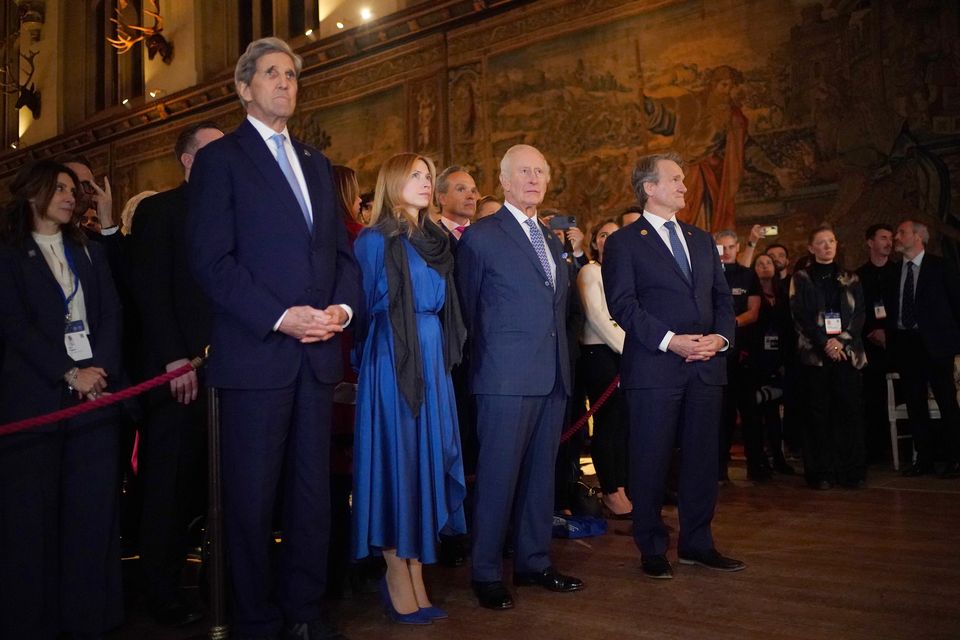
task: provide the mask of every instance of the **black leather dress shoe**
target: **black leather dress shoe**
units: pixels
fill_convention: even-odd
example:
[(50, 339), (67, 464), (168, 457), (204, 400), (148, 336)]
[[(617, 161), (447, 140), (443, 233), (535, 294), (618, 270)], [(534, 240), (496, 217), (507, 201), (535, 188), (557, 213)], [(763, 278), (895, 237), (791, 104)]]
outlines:
[(472, 581), (472, 586), (480, 605), (485, 608), (496, 610), (503, 610), (513, 608), (514, 604), (510, 593), (501, 581), (487, 582)]
[(747, 566), (741, 561), (723, 556), (715, 549), (710, 549), (706, 551), (694, 553), (686, 553), (680, 554), (678, 559), (680, 564), (689, 565), (700, 565), (715, 570), (727, 572), (734, 572), (744, 570)]
[(671, 579), (673, 575), (672, 567), (664, 555), (653, 555), (651, 556), (644, 556), (641, 561), (643, 572), (647, 577), (655, 579)]
[(934, 470), (933, 466), (929, 464), (919, 462), (915, 462), (914, 464), (907, 468), (902, 473), (902, 475), (908, 477), (915, 477), (932, 474)]
[(562, 574), (555, 571), (553, 567), (548, 567), (541, 572), (519, 573), (515, 573), (513, 580), (515, 586), (529, 586), (538, 585), (548, 590), (556, 592), (570, 592), (582, 590), (584, 585), (580, 579)]

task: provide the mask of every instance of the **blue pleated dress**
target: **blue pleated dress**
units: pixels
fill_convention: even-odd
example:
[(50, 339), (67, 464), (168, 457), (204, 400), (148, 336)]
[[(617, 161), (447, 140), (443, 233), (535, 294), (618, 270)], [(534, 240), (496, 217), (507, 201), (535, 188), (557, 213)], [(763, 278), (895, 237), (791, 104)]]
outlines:
[(466, 532), (463, 502), (466, 493), (455, 398), (452, 383), (443, 363), (442, 330), (439, 315), (445, 296), (444, 279), (425, 262), (405, 238), (422, 359), (425, 390), (418, 417), (414, 418), (397, 386), (393, 355), (394, 338), (388, 311), (387, 278), (384, 260), (384, 237), (376, 229), (367, 229), (357, 238), (354, 249), (361, 268), (370, 324), (362, 348), (358, 385), (354, 452), (353, 529), (353, 557), (358, 560), (386, 548), (395, 548), (399, 557), (417, 559), (427, 564), (436, 562), (436, 548), (439, 532), (454, 534)]

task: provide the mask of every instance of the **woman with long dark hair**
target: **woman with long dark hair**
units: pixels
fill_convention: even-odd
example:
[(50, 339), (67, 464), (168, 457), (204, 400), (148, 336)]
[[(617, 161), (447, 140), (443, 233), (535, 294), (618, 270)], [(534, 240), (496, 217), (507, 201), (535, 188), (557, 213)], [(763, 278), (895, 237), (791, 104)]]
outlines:
[(355, 430), (353, 511), (354, 559), (382, 553), (388, 569), (380, 588), (386, 612), (395, 621), (408, 624), (426, 624), (447, 614), (431, 604), (423, 581), (422, 563), (436, 563), (438, 534), (462, 534), (466, 530), (463, 504), (465, 489), (455, 398), (449, 371), (460, 361), (465, 333), (453, 278), (453, 259), (446, 234), (427, 218), (434, 187), (434, 166), (429, 158), (405, 152), (386, 160), (379, 173), (370, 225), (357, 240), (354, 249), (362, 271), (369, 323), (362, 341)]
[(803, 373), (808, 413), (804, 436), (804, 472), (807, 483), (815, 489), (829, 489), (836, 484), (852, 488), (863, 486), (866, 476), (865, 449), (862, 416), (860, 370), (867, 364), (861, 336), (865, 313), (862, 289), (857, 273), (846, 270), (837, 258), (837, 239), (831, 227), (822, 226), (813, 230), (809, 239), (810, 260), (793, 274), (790, 292), (790, 307), (798, 335), (797, 353)]
[[(3, 573), (0, 603), (0, 637), (41, 639), (97, 637), (122, 621), (118, 517), (118, 446), (117, 409), (107, 407), (68, 420), (0, 437), (0, 563)], [(91, 400), (115, 389), (121, 376), (121, 309), (105, 257), (98, 245), (87, 245), (78, 224), (76, 175), (67, 167), (45, 159), (21, 170), (9, 187), (13, 196), (0, 219), (0, 324), (5, 344), (0, 381), (0, 424), (41, 415)]]

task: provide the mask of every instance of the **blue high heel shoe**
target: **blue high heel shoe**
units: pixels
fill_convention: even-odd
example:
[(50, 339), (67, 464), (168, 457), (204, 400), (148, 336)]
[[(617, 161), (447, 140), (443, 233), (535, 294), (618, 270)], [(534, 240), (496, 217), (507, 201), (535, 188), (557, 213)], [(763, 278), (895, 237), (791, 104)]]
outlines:
[(394, 607), (390, 596), (385, 577), (380, 581), (380, 592), (385, 614), (393, 621), (400, 624), (415, 625), (431, 625), (432, 619), (424, 616), (421, 609), (407, 614), (400, 614)]
[(444, 609), (434, 606), (428, 607), (421, 607), (418, 612), (424, 617), (430, 620), (448, 619), (448, 614)]

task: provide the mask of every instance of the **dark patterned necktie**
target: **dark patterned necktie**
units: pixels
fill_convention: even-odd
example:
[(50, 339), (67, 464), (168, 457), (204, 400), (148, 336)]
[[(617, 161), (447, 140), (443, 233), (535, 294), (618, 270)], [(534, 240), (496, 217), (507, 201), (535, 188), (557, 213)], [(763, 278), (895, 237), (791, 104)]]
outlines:
[(670, 243), (673, 255), (681, 271), (689, 282), (691, 279), (691, 270), (682, 244), (676, 230), (676, 223), (671, 220), (664, 223), (664, 225), (668, 230)]
[(547, 256), (544, 238), (534, 218), (528, 218), (525, 222), (530, 230), (528, 235), (540, 261), (551, 287), (555, 288), (553, 273)]
[(906, 261), (906, 275), (903, 287), (901, 308), (901, 323), (905, 329), (915, 329), (917, 322), (916, 317), (915, 286), (913, 269), (914, 265), (911, 261)]

